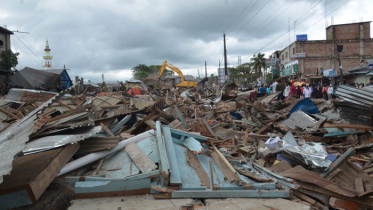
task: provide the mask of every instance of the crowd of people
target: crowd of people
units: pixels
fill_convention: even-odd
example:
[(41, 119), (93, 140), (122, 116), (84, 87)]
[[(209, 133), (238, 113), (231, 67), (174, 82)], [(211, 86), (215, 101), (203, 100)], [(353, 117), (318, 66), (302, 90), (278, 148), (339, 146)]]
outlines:
[(272, 84), (268, 85), (260, 85), (260, 87), (256, 87), (256, 91), (259, 97), (271, 93), (275, 93), (279, 91), (283, 91), (283, 97), (286, 98), (290, 97), (297, 98), (311, 98), (315, 99), (320, 98), (324, 98), (325, 100), (329, 100), (333, 99), (334, 95), (335, 89), (332, 84), (323, 86), (319, 83), (311, 84), (311, 85), (303, 83), (297, 82), (296, 85), (294, 80), (283, 82), (276, 79)]
[[(281, 92), (282, 90), (282, 95), (283, 99), (290, 98), (290, 97), (297, 98), (308, 98), (317, 99), (322, 98), (326, 100), (331, 100), (336, 97), (335, 92), (338, 86), (338, 85), (333, 86), (332, 84), (321, 85), (319, 81), (314, 84), (307, 84), (303, 82), (295, 82), (294, 80), (288, 81), (283, 81), (276, 79), (273, 83), (269, 84), (261, 85), (256, 85), (254, 88), (258, 97), (261, 97), (271, 93)], [(362, 83), (347, 83), (351, 86), (357, 88), (363, 88), (365, 85)], [(367, 84), (367, 86), (373, 86), (373, 77), (370, 78), (370, 83)]]

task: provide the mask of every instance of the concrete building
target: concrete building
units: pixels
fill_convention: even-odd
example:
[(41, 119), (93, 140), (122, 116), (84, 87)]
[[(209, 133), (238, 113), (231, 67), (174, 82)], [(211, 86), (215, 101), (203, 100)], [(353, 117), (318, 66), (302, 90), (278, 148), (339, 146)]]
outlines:
[[(11, 42), (10, 35), (12, 35), (14, 33), (6, 28), (0, 27), (0, 55), (3, 51), (10, 50), (11, 50)], [(6, 91), (6, 86), (8, 85), (10, 76), (11, 76), (11, 69), (2, 69), (0, 66), (0, 87), (1, 95), (4, 95)], [(1, 62), (1, 58), (0, 56), (0, 60)]]
[(8, 30), (8, 29), (1, 27), (0, 28), (0, 52), (7, 50), (10, 50), (11, 48), (11, 44), (10, 35), (14, 33), (13, 32)]
[[(324, 79), (324, 82), (339, 82), (339, 77), (341, 73), (340, 68), (341, 63), (344, 77), (348, 74), (348, 70), (358, 66), (367, 59), (373, 58), (373, 40), (370, 36), (370, 21), (368, 22), (364, 22), (336, 25), (332, 25), (326, 28), (326, 40), (296, 41), (280, 51), (280, 66), (281, 76), (286, 77), (297, 77), (306, 82), (313, 82), (316, 80)], [(329, 81), (335, 78), (335, 81)], [(339, 62), (338, 56), (340, 59), (340, 65)]]

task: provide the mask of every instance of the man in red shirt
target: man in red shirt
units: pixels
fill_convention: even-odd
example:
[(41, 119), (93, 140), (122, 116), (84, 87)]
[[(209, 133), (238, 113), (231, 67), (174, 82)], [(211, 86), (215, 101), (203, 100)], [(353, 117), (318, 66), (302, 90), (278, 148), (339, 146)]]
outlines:
[(296, 96), (297, 91), (295, 86), (292, 84), (295, 82), (289, 84), (291, 85), (290, 88), (290, 95), (289, 93), (290, 96), (295, 98)]

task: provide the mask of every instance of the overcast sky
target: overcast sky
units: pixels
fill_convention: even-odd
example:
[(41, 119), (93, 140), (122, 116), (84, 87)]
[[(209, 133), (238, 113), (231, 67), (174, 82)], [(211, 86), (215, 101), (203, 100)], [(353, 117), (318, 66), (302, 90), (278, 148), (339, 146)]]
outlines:
[[(20, 53), (17, 69), (22, 69), (26, 66), (42, 70), (45, 42), (48, 37), (51, 50), (53, 68), (69, 68), (71, 78), (78, 76), (98, 82), (102, 82), (101, 75), (105, 74), (105, 81), (127, 80), (132, 76), (130, 69), (138, 64), (159, 65), (165, 60), (179, 68), (186, 74), (198, 76), (197, 70), (207, 61), (208, 74), (216, 74), (219, 60), (223, 58), (223, 30), (226, 34), (229, 66), (236, 66), (240, 55), (243, 63), (249, 62), (252, 55), (258, 52), (266, 53), (266, 57), (273, 51), (286, 47), (290, 41), (294, 42), (294, 21), (296, 21), (295, 34), (308, 34), (308, 40), (325, 40), (325, 2), (328, 25), (333, 17), (334, 24), (339, 24), (372, 20), (371, 0), (321, 0), (104, 0), (0, 0), (0, 26), (6, 26), (10, 30), (16, 30), (29, 33), (15, 33), (12, 37), (12, 50)], [(291, 31), (288, 33), (289, 21)]]

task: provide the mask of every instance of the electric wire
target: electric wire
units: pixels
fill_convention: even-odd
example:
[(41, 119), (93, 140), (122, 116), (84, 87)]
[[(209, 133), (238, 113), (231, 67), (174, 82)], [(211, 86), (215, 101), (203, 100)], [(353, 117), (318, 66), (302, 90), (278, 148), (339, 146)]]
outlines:
[(26, 47), (32, 54), (43, 62), (45, 62), (39, 57), (28, 47), (27, 46), (16, 34), (12, 34)]

